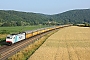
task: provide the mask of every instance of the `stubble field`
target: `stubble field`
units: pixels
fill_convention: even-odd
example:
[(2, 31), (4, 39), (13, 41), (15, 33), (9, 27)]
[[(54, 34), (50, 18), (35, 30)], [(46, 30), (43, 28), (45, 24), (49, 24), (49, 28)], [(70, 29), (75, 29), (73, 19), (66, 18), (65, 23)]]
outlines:
[(61, 29), (57, 32), (48, 38), (44, 44), (27, 60), (90, 60), (90, 28), (86, 27), (87, 28), (82, 27), (72, 26), (73, 27), (69, 27)]

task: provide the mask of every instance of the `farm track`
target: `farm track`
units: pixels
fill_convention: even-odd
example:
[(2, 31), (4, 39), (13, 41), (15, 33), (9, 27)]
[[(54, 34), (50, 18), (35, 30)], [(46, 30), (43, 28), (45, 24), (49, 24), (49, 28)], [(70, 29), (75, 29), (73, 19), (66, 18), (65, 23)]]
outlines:
[[(12, 45), (11, 46), (6, 46), (7, 45), (0, 47), (0, 60), (7, 60), (7, 58), (13, 55), (24, 48), (30, 44), (31, 44), (36, 41), (36, 40), (49, 33), (49, 32), (44, 33), (30, 38), (31, 39), (23, 40), (24, 41), (19, 42)], [(51, 32), (51, 31), (50, 31)]]

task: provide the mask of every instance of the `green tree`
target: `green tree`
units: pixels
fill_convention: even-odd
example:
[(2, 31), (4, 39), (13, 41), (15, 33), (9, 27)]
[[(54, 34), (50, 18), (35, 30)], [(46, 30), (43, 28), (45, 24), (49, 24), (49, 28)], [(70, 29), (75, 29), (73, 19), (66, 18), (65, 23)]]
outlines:
[(4, 23), (0, 26), (10, 26), (12, 25), (8, 22)]
[(22, 26), (21, 22), (19, 21), (16, 22), (17, 26)]

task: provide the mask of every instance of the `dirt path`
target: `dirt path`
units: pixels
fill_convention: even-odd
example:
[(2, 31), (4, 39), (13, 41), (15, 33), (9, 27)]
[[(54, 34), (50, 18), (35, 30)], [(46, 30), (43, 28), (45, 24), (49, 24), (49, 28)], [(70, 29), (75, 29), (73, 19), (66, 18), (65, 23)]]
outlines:
[(27, 60), (90, 60), (90, 28), (77, 27), (73, 26), (71, 27), (69, 27), (61, 29), (56, 33), (49, 37), (43, 45)]

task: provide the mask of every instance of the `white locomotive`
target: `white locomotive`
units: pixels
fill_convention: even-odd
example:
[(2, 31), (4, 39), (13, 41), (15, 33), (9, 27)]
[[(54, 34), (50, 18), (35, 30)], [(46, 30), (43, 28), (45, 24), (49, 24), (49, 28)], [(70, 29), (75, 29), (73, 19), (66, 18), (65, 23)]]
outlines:
[(12, 34), (7, 36), (6, 39), (6, 43), (9, 45), (13, 44), (17, 42), (25, 39), (26, 35), (26, 33), (20, 33), (18, 34)]

